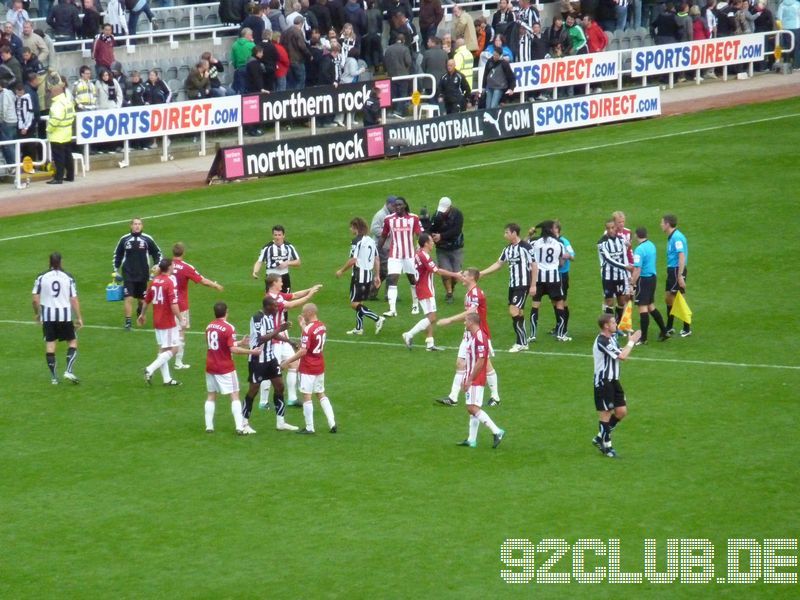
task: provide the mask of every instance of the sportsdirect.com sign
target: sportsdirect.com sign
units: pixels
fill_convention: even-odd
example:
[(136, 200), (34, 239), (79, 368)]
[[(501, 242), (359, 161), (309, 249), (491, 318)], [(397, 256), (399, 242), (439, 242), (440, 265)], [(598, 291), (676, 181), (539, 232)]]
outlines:
[(764, 60), (764, 34), (751, 34), (722, 38), (680, 43), (653, 47), (640, 48), (632, 50), (631, 77), (640, 77), (687, 70), (702, 69), (726, 65)]
[(574, 98), (533, 104), (535, 133), (540, 133), (574, 128), (591, 125), (657, 116), (661, 114), (660, 90), (657, 85), (628, 91)]
[(235, 96), (175, 103), (121, 108), (115, 109), (76, 113), (76, 136), (78, 144), (94, 143), (190, 133), (237, 127), (241, 124), (241, 109), (239, 96)]
[(536, 61), (512, 63), (511, 67), (516, 79), (515, 92), (523, 92), (545, 89), (552, 87), (564, 85), (586, 84), (590, 83), (617, 79), (619, 66), (619, 52), (603, 52), (599, 53)]
[[(313, 117), (358, 111), (362, 110), (374, 83), (369, 82), (331, 86), (315, 86), (303, 89), (265, 94), (242, 96), (243, 123), (247, 124), (293, 120), (304, 120)], [(387, 85), (383, 86), (380, 97), (382, 108), (392, 105)]]

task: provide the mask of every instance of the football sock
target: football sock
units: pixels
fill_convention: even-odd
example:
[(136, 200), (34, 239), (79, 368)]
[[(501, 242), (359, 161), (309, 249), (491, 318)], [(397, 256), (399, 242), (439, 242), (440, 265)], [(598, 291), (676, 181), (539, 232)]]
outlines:
[(319, 400), (319, 402), (324, 414), (328, 422), (329, 428), (335, 427), (335, 419), (333, 410), (329, 399), (326, 395)]
[(666, 327), (661, 314), (659, 310), (655, 309), (650, 312), (650, 316), (654, 319), (656, 323), (659, 327), (662, 333), (666, 331)]
[(56, 360), (55, 353), (46, 353), (46, 361), (49, 369), (53, 378), (56, 378)]
[(564, 310), (567, 320), (568, 323), (570, 313), (569, 308), (569, 307), (565, 305)]
[(555, 309), (557, 326), (556, 331), (557, 336), (562, 336), (566, 335), (567, 331), (567, 318), (564, 309)]
[(685, 331), (690, 331), (690, 326), (689, 324), (684, 322), (682, 330)]
[(287, 371), (286, 382), (287, 394), (289, 402), (297, 402), (297, 369), (290, 369)]
[(245, 399), (243, 411), (243, 415), (244, 419), (249, 419), (252, 412), (253, 403), (254, 397), (249, 394), (245, 395)]
[(601, 433), (601, 437), (603, 442), (603, 446), (607, 448), (611, 446), (611, 428), (609, 422), (600, 422)]
[(272, 383), (268, 380), (261, 382), (260, 387), (260, 404), (266, 405), (269, 400), (269, 392)]
[(490, 429), (493, 434), (497, 434), (499, 431), (499, 429), (487, 413), (480, 409), (476, 416), (479, 421)]
[[(171, 376), (169, 368), (169, 358), (160, 365), (160, 370), (162, 378), (164, 383), (171, 381)], [(170, 356), (171, 359), (171, 353)]]
[(425, 338), (426, 348), (431, 348), (435, 346), (434, 338), (432, 337), (427, 337)]
[(387, 295), (389, 307), (389, 311), (396, 312), (396, 306), (398, 294), (397, 287), (396, 285), (389, 285), (387, 289)]
[(465, 374), (465, 370), (459, 370), (455, 373), (449, 396), (450, 400), (457, 403), (461, 387), (462, 382)]
[(151, 375), (157, 370), (161, 368), (162, 364), (166, 363), (173, 357), (170, 351), (165, 351), (158, 354), (156, 359), (149, 365), (148, 365), (146, 369), (149, 375)]
[(125, 320), (125, 327), (130, 328), (132, 325), (132, 318), (130, 317), (126, 317)]
[(181, 340), (178, 347), (178, 350), (175, 356), (175, 365), (179, 365), (183, 363), (184, 352), (185, 346), (185, 341)]
[(512, 318), (517, 344), (523, 346), (527, 345), (527, 337), (525, 329), (525, 319), (523, 315), (519, 315)]
[(362, 307), (360, 304), (356, 310), (356, 329), (359, 330), (363, 329), (363, 316)]
[(306, 430), (314, 432), (313, 406), (312, 401), (303, 401), (303, 411), (305, 422), (305, 426)]
[(614, 310), (613, 308), (606, 305), (604, 305), (604, 313), (607, 314), (614, 314)]
[(671, 314), (672, 306), (671, 304), (667, 304), (666, 307), (667, 316), (666, 329), (668, 330), (673, 328), (674, 322), (674, 316)]
[(359, 307), (359, 311), (361, 312), (362, 320), (363, 322), (363, 316), (377, 322), (379, 319), (379, 315), (369, 309), (369, 308), (362, 304)]
[(468, 442), (476, 442), (479, 428), (480, 422), (476, 416), (470, 416), (469, 423), (469, 427)]
[(235, 429), (240, 432), (244, 426), (242, 412), (242, 404), (240, 400), (233, 400), (231, 404), (231, 412), (232, 412), (235, 424)]
[(276, 413), (279, 418), (283, 418), (285, 414), (285, 405), (283, 395), (284, 394), (275, 392), (273, 400), (275, 405)]
[(499, 400), (499, 393), (497, 373), (494, 370), (487, 374), (487, 384), (490, 390), (490, 396), (491, 398)]
[(537, 336), (538, 326), (538, 317), (539, 309), (532, 307), (530, 313), (530, 325), (531, 337), (534, 338)]
[(618, 324), (621, 320), (624, 312), (624, 308), (618, 306), (614, 308), (614, 310), (615, 318)]
[(68, 373), (72, 373), (74, 363), (77, 357), (77, 348), (73, 348), (69, 347), (67, 351), (66, 358), (66, 370)]
[(206, 429), (214, 429), (214, 424), (215, 402), (208, 400), (205, 403), (205, 419)]
[(143, 303), (142, 302), (141, 300), (137, 300), (137, 308), (136, 313), (137, 317), (141, 316)]
[(415, 324), (408, 333), (412, 338), (417, 334), (427, 329), (430, 325), (430, 320), (426, 317)]
[(640, 339), (646, 342), (648, 333), (650, 317), (648, 313), (640, 313), (640, 325), (642, 334)]
[(612, 414), (609, 421), (609, 430), (610, 432), (614, 430), (617, 425), (620, 421), (616, 416)]
[(412, 283), (410, 290), (411, 292), (412, 306), (417, 307), (419, 306), (419, 303), (415, 287)]

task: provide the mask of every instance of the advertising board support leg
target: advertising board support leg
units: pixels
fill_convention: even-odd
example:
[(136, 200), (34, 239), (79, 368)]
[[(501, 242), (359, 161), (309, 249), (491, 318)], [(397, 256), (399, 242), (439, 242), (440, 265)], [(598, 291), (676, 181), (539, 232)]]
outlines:
[(22, 189), (27, 186), (22, 184), (21, 179), (21, 163), (20, 148), (20, 144), (18, 141), (15, 145), (15, 165), (14, 169), (15, 173), (15, 185), (16, 189)]
[(697, 85), (700, 85), (702, 80), (701, 71), (702, 70), (698, 69), (695, 72), (695, 81)]
[(90, 171), (90, 149), (88, 144), (83, 145), (83, 152), (84, 160), (86, 168), (86, 171)]
[(240, 124), (237, 129), (238, 144), (242, 146), (244, 141), (243, 138), (243, 126)]
[(206, 133), (204, 129), (202, 132), (201, 130), (200, 141), (200, 150), (198, 155), (201, 156), (206, 156), (207, 152), (206, 151)]
[(162, 138), (162, 150), (161, 161), (166, 163), (169, 159), (168, 152), (169, 139), (165, 134)]
[(125, 139), (123, 143), (123, 159), (118, 163), (120, 168), (124, 168), (129, 166), (130, 162), (130, 149), (129, 140)]
[(728, 79), (728, 65), (724, 65), (723, 68), (723, 78), (722, 76), (723, 81), (727, 81)]
[(670, 72), (668, 78), (668, 85), (669, 89), (673, 89), (674, 87), (675, 80), (674, 73)]
[[(275, 140), (280, 140), (281, 138), (281, 125), (280, 121), (275, 121), (274, 130)], [(313, 118), (312, 121), (312, 135), (314, 134), (313, 127)]]
[(352, 112), (348, 112), (346, 116), (346, 129), (350, 130), (353, 129), (353, 114)]
[(752, 62), (748, 63), (748, 77), (751, 78), (753, 77), (754, 73), (754, 64), (755, 63)]
[(316, 135), (316, 116), (312, 116), (310, 122), (311, 128), (310, 126), (312, 136)]

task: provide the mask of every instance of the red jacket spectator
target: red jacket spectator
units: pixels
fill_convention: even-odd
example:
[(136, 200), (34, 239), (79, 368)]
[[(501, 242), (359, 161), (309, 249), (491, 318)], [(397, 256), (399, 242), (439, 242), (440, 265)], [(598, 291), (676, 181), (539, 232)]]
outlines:
[(591, 53), (604, 51), (608, 44), (608, 39), (605, 33), (595, 20), (588, 16), (584, 17), (584, 26), (586, 34), (589, 51)]
[(112, 34), (112, 26), (107, 24), (103, 27), (103, 32), (96, 37), (94, 43), (92, 51), (92, 55), (98, 67), (104, 67), (110, 70), (111, 65), (115, 62), (114, 51), (115, 40)]
[(275, 74), (277, 78), (286, 77), (288, 73), (290, 65), (290, 62), (288, 54), (284, 46), (277, 42), (274, 42), (273, 44), (278, 54), (278, 61), (275, 68)]

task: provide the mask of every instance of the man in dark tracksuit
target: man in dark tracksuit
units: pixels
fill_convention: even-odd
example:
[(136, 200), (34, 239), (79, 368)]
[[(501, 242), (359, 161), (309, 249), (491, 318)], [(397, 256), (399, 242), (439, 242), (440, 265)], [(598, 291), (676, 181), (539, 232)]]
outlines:
[[(457, 273), (461, 272), (463, 260), (463, 248), (464, 244), (463, 227), (463, 215), (459, 209), (452, 205), (451, 199), (447, 197), (442, 197), (439, 202), (436, 213), (433, 218), (430, 231), (437, 249), (437, 265), (442, 269)], [(456, 280), (453, 278), (442, 276), (443, 281), (446, 292), (446, 302), (449, 304), (453, 303), (453, 293)]]
[(467, 96), (471, 91), (470, 86), (466, 79), (455, 67), (455, 61), (451, 58), (447, 63), (447, 71), (439, 82), (438, 91), (438, 95), (440, 103), (444, 103), (445, 109), (447, 114), (460, 112), (466, 109)]
[[(124, 286), (125, 329), (130, 331), (131, 327), (132, 306), (133, 298), (137, 298), (137, 317), (140, 313), (150, 274), (151, 264), (157, 264), (161, 260), (162, 254), (158, 246), (151, 236), (143, 233), (143, 223), (141, 219), (135, 217), (131, 222), (131, 232), (120, 238), (114, 253), (113, 266), (115, 273), (121, 270)], [(152, 263), (148, 262), (148, 257), (152, 258)]]

